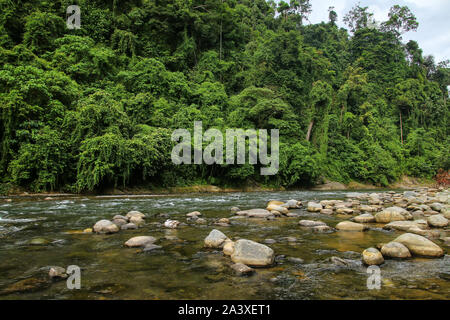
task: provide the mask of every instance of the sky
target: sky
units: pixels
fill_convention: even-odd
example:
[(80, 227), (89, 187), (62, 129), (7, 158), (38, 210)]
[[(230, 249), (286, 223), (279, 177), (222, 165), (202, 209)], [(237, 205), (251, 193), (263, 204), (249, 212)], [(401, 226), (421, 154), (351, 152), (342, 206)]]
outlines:
[[(403, 43), (413, 39), (418, 42), (423, 51), (423, 55), (434, 55), (436, 62), (450, 59), (450, 0), (360, 0), (360, 5), (369, 7), (369, 11), (373, 13), (376, 21), (384, 21), (388, 20), (388, 14), (389, 10), (393, 5), (397, 4), (402, 6), (407, 5), (416, 16), (419, 23), (419, 29), (415, 32), (409, 32), (403, 35)], [(322, 21), (328, 21), (328, 7), (334, 6), (339, 18), (338, 26), (345, 27), (342, 20), (344, 16), (359, 0), (311, 0), (313, 11), (308, 19), (313, 23), (319, 23)]]

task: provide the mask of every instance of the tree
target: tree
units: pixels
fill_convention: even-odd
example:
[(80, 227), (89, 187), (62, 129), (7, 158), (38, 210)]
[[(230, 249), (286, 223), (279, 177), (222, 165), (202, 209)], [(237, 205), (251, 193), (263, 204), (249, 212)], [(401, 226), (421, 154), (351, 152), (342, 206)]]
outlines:
[(335, 7), (331, 6), (330, 6), (328, 10), (329, 14), (329, 21), (332, 25), (336, 25), (337, 19), (338, 21), (338, 16), (335, 10), (334, 11)]
[(356, 31), (369, 26), (375, 23), (375, 21), (373, 18), (373, 13), (369, 12), (367, 7), (361, 7), (359, 3), (358, 3), (345, 15), (343, 20), (345, 24), (349, 27), (351, 32), (355, 33)]
[(388, 15), (389, 19), (388, 21), (382, 23), (382, 30), (389, 32), (393, 32), (397, 37), (406, 32), (412, 31), (416, 31), (419, 25), (419, 24), (415, 16), (407, 6), (393, 5), (395, 6), (391, 7)]
[(26, 18), (24, 38), (24, 42), (33, 52), (40, 53), (54, 49), (54, 41), (64, 33), (65, 28), (65, 24), (62, 18), (53, 14), (49, 14), (44, 12), (37, 11)]

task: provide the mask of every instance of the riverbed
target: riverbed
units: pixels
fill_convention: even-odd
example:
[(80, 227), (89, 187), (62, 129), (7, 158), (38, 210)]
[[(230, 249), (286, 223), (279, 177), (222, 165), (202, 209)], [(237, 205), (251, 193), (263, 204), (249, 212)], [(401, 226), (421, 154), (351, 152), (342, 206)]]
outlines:
[[(345, 199), (346, 191), (283, 191), (272, 192), (201, 194), (186, 194), (163, 196), (60, 197), (49, 200), (38, 198), (14, 198), (11, 203), (0, 199), (0, 299), (394, 299), (450, 299), (450, 265), (449, 248), (443, 243), (438, 243), (447, 254), (439, 259), (414, 258), (406, 260), (386, 260), (381, 267), (381, 289), (369, 290), (367, 284), (369, 275), (361, 260), (361, 252), (367, 248), (391, 241), (403, 232), (387, 231), (373, 223), (367, 232), (314, 233), (297, 225), (300, 219), (320, 220), (332, 227), (344, 219), (340, 217), (307, 212), (305, 207), (289, 211), (299, 215), (272, 220), (249, 218), (233, 220), (229, 227), (214, 225), (219, 218), (231, 218), (230, 208), (236, 206), (241, 209), (264, 208), (269, 200), (300, 200), (304, 203), (310, 200)], [(244, 277), (237, 275), (230, 267), (230, 258), (218, 250), (204, 248), (204, 239), (212, 229), (218, 229), (232, 239), (244, 238), (262, 243), (271, 238), (275, 243), (268, 244), (275, 252), (276, 257), (274, 266), (257, 269), (253, 275)], [(124, 215), (131, 210), (138, 210), (146, 215), (146, 224), (136, 230), (124, 230), (111, 235), (84, 234), (79, 231), (93, 226), (97, 220), (109, 219), (118, 214)], [(81, 290), (69, 290), (65, 281), (50, 281), (48, 277), (49, 266), (65, 266), (74, 265), (81, 267)], [(157, 238), (161, 249), (145, 253), (140, 249), (124, 247), (123, 243), (134, 236), (149, 235)], [(199, 210), (207, 223), (203, 224), (187, 221), (186, 213)], [(167, 229), (161, 225), (169, 218), (185, 223), (176, 229)], [(334, 264), (331, 257), (338, 257), (353, 262), (345, 266)]]

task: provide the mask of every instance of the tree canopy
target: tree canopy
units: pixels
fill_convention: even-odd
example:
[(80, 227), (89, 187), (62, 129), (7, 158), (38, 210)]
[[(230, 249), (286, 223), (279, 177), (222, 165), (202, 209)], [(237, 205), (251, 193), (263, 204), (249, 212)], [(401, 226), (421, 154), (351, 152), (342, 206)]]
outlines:
[[(353, 180), (386, 186), (404, 174), (430, 178), (440, 169), (449, 170), (449, 103), (450, 70), (448, 61), (436, 63), (433, 57), (424, 56), (417, 42), (402, 43), (401, 35), (419, 28), (416, 18), (409, 8), (396, 5), (391, 8), (387, 21), (376, 21), (369, 9), (358, 4), (343, 18), (350, 30), (337, 27), (337, 15), (333, 7), (329, 7), (329, 21), (316, 24), (307, 23), (312, 8), (310, 0), (283, 1), (249, 0), (139, 0), (114, 1), (87, 0), (23, 1), (0, 0), (0, 181), (35, 191), (60, 190), (76, 192), (97, 191), (116, 186), (166, 187), (203, 183), (226, 185), (259, 184), (289, 187), (308, 186), (329, 179), (346, 183)], [(280, 129), (280, 170), (276, 176), (261, 176), (257, 164), (174, 165), (171, 161), (172, 131), (178, 128), (192, 129), (195, 121), (203, 121), (203, 129), (215, 128), (224, 132), (227, 128)], [(68, 29), (65, 23), (67, 6), (74, 4), (81, 7), (81, 29)]]

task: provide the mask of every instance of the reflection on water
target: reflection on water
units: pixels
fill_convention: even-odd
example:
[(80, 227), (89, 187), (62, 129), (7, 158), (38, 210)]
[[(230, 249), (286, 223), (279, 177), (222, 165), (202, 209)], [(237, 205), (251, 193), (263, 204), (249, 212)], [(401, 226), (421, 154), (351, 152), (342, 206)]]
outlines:
[[(382, 290), (368, 290), (366, 268), (360, 263), (360, 253), (366, 248), (394, 239), (398, 234), (377, 228), (366, 232), (337, 232), (329, 234), (318, 234), (297, 226), (300, 219), (320, 219), (333, 227), (342, 219), (305, 212), (304, 210), (290, 210), (301, 214), (300, 218), (284, 218), (271, 221), (256, 219), (236, 219), (230, 227), (219, 227), (212, 225), (216, 219), (231, 216), (229, 209), (234, 206), (244, 209), (263, 208), (268, 200), (299, 200), (344, 199), (345, 192), (291, 192), (238, 193), (149, 197), (136, 196), (78, 197), (45, 201), (38, 199), (15, 199), (12, 203), (0, 204), (0, 299), (384, 299), (448, 299), (450, 295), (450, 262), (448, 256), (436, 260), (416, 259), (405, 261), (387, 260), (382, 267)], [(266, 239), (274, 239), (276, 243), (270, 244), (277, 254), (276, 264), (270, 268), (260, 269), (252, 277), (237, 277), (229, 266), (231, 261), (220, 252), (203, 248), (203, 240), (214, 227), (233, 239), (244, 238), (262, 242)], [(110, 219), (117, 214), (125, 214), (131, 210), (139, 210), (147, 215), (147, 225), (137, 230), (130, 230), (111, 235), (83, 234), (79, 231), (91, 226), (100, 219)], [(67, 290), (65, 281), (51, 283), (47, 278), (48, 266), (60, 266), (79, 265), (82, 270), (81, 290)], [(143, 254), (140, 249), (123, 248), (123, 242), (137, 235), (153, 235), (163, 249)], [(197, 225), (186, 221), (185, 214), (192, 211), (200, 211), (209, 224)], [(160, 226), (167, 218), (160, 213), (188, 224), (175, 230), (166, 230)], [(354, 262), (344, 267), (333, 264), (330, 260), (334, 255)], [(288, 258), (303, 258), (303, 263)], [(449, 249), (441, 242), (443, 249)], [(18, 290), (21, 284), (25, 289)]]

